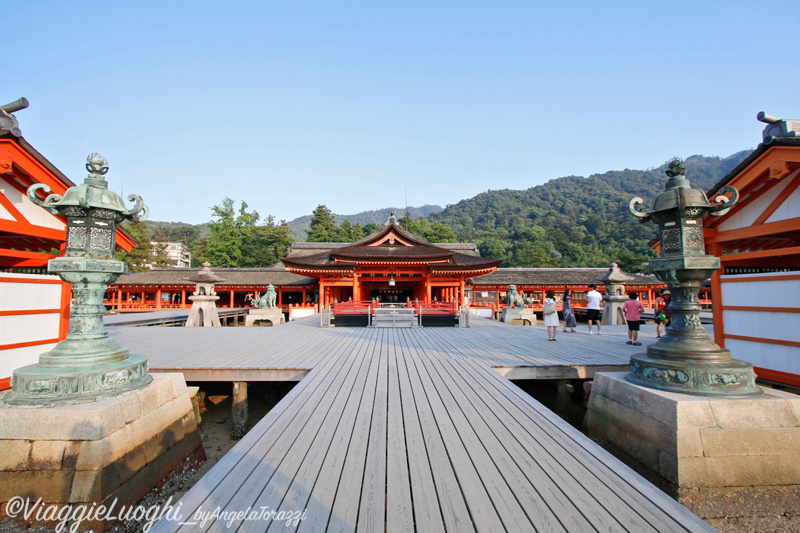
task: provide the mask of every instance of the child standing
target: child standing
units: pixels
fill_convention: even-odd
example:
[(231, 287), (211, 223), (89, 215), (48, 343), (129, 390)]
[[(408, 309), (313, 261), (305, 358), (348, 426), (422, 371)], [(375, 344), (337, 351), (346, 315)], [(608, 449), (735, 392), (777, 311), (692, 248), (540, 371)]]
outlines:
[(638, 342), (638, 335), (641, 318), (640, 314), (644, 309), (643, 305), (638, 299), (638, 292), (631, 292), (629, 295), (629, 300), (623, 305), (623, 309), (628, 326), (628, 337), (629, 339), (626, 344), (631, 345), (640, 346), (642, 342)]

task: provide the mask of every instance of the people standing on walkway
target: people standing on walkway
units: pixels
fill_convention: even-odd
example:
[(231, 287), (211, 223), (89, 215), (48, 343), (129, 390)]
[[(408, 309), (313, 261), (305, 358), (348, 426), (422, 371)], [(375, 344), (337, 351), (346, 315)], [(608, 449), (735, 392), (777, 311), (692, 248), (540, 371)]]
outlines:
[(671, 313), (669, 309), (669, 305), (671, 298), (670, 290), (664, 289), (656, 300), (655, 322), (657, 326), (657, 339), (661, 339), (662, 327), (668, 326), (671, 317)]
[(637, 292), (631, 292), (629, 295), (629, 300), (623, 305), (623, 309), (628, 327), (628, 340), (626, 344), (636, 346), (640, 346), (642, 342), (638, 342), (638, 337), (639, 327), (641, 320), (641, 314), (644, 310), (643, 304), (639, 301)]
[(548, 341), (556, 341), (556, 336), (559, 323), (558, 314), (556, 308), (559, 302), (556, 299), (553, 290), (548, 290), (545, 295), (543, 306), (543, 313), (544, 323), (547, 328), (549, 338)]
[(574, 308), (572, 304), (571, 291), (570, 289), (565, 289), (563, 296), (563, 307), (562, 312), (564, 320), (564, 325), (563, 332), (566, 333), (569, 326), (571, 332), (576, 332), (575, 327), (577, 326)]
[(588, 333), (589, 335), (593, 334), (592, 329), (592, 323), (597, 322), (597, 334), (601, 335), (601, 324), (600, 319), (602, 296), (596, 289), (596, 284), (589, 284), (590, 291), (585, 295), (588, 303), (587, 308)]

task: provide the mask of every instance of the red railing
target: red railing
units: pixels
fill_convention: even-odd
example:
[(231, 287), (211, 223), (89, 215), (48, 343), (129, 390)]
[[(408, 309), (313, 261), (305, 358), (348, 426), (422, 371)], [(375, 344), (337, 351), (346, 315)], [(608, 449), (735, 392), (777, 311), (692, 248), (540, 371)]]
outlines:
[(413, 301), (409, 300), (407, 303), (407, 308), (414, 308), (417, 314), (435, 314), (454, 315), (458, 313), (458, 306), (456, 302), (445, 302), (433, 300), (431, 301)]
[(370, 312), (370, 310), (374, 308), (376, 304), (370, 300), (356, 301), (351, 300), (339, 303), (338, 302), (333, 304), (333, 309), (334, 315), (341, 314), (366, 314)]

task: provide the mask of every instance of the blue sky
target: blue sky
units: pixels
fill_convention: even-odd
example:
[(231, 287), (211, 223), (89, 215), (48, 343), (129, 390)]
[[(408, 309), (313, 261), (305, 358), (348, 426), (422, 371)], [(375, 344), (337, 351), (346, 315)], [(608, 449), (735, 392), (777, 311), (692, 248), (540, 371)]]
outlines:
[(759, 110), (785, 118), (800, 118), (800, 68), (794, 39), (800, 26), (800, 4), (795, 0), (761, 2), (461, 2), (92, 2), (32, 1), (8, 5), (0, 104), (26, 96), (32, 107), (17, 114), (24, 137), (75, 182), (83, 181), (85, 157), (95, 150), (110, 159), (110, 188), (140, 194), (151, 209), (151, 219), (200, 223), (211, 219), (211, 207), (227, 196), (283, 220), (305, 215), (322, 203), (342, 215), (405, 203), (406, 190), (409, 205), (453, 203), (489, 189), (524, 189), (560, 176), (654, 167), (675, 155), (726, 155), (758, 145), (763, 127), (754, 118)]

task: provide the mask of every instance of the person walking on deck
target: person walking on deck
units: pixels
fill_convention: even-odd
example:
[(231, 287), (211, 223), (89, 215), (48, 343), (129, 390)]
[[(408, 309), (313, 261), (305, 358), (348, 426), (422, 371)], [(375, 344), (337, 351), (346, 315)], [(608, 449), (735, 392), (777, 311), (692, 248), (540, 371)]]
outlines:
[(641, 312), (645, 311), (642, 304), (638, 299), (638, 292), (631, 292), (629, 295), (629, 299), (623, 306), (626, 321), (628, 324), (628, 340), (626, 344), (636, 346), (640, 346), (642, 342), (638, 342), (638, 337), (639, 327), (641, 320)]
[(596, 284), (589, 284), (590, 291), (586, 294), (587, 302), (588, 302), (587, 309), (588, 335), (593, 334), (592, 329), (592, 323), (596, 320), (597, 326), (597, 334), (601, 335), (601, 323), (600, 319), (602, 296), (596, 289)]
[(571, 332), (576, 332), (575, 327), (577, 326), (576, 319), (572, 302), (571, 293), (571, 289), (565, 289), (563, 297), (563, 307), (562, 311), (564, 320), (564, 325), (563, 332), (566, 333), (569, 326)]
[(664, 328), (669, 325), (671, 314), (669, 307), (671, 296), (670, 290), (664, 289), (656, 300), (656, 309), (654, 313), (655, 317), (655, 322), (657, 326), (657, 339), (661, 339), (662, 327)]

